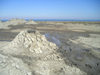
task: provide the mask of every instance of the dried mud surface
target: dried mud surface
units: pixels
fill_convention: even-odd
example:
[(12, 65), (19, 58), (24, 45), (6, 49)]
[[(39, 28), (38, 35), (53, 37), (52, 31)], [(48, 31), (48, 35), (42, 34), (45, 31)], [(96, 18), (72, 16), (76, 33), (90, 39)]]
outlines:
[[(95, 23), (87, 22), (83, 23), (79, 22), (39, 22), (32, 24), (31, 25), (30, 22), (26, 24), (10, 25), (6, 26), (8, 27), (6, 30), (3, 26), (0, 30), (0, 70), (0, 75), (12, 75), (16, 73), (16, 75), (67, 75), (65, 74), (72, 75), (99, 75), (100, 73), (100, 23)], [(45, 60), (43, 59), (46, 59), (41, 57), (45, 55), (41, 55), (41, 51), (42, 49), (40, 49), (40, 56), (39, 57), (36, 53), (35, 58), (30, 52), (29, 54), (26, 48), (19, 48), (19, 45), (13, 53), (12, 49), (14, 49), (13, 46), (14, 45), (15, 48), (15, 44), (12, 45), (11, 44), (12, 41), (18, 36), (21, 31), (25, 31), (26, 30), (40, 31), (40, 35), (43, 35), (47, 41), (47, 44), (51, 42), (52, 43), (56, 45), (55, 47), (53, 44), (51, 48), (47, 47), (50, 49), (55, 51), (57, 51), (52, 53), (54, 54), (49, 54), (48, 50), (47, 52), (48, 56), (46, 57), (49, 59)], [(43, 47), (41, 43), (39, 47), (41, 48)], [(57, 50), (53, 49), (53, 47), (56, 48), (57, 46)], [(19, 50), (21, 51), (19, 51), (18, 55), (16, 55), (18, 51)], [(59, 58), (60, 59), (61, 57), (61, 60), (55, 60)], [(8, 49), (8, 46), (10, 43), (10, 47)], [(20, 50), (26, 50), (27, 51), (22, 51)], [(32, 49), (36, 49), (34, 48), (29, 48)], [(18, 45), (20, 44), (22, 43), (18, 43)], [(45, 49), (46, 48), (43, 48), (44, 51)], [(5, 50), (9, 49), (8, 50), (8, 51)], [(36, 50), (38, 49), (37, 47)], [(44, 53), (46, 52), (42, 52)], [(52, 58), (53, 56), (53, 60)], [(10, 71), (9, 69), (10, 67)], [(72, 71), (73, 69), (73, 73)], [(23, 53), (20, 53), (21, 52)], [(12, 54), (9, 54), (10, 53)], [(22, 55), (23, 54), (25, 55)], [(19, 69), (16, 69), (17, 68)], [(53, 70), (50, 70), (51, 69)]]

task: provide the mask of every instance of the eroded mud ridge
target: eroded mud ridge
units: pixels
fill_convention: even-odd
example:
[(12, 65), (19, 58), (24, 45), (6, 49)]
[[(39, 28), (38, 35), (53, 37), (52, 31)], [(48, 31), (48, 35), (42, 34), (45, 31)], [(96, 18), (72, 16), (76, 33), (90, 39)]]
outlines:
[(37, 31), (30, 30), (26, 30), (21, 32), (15, 37), (15, 39), (6, 46), (1, 49), (0, 50), (0, 75), (87, 75), (87, 74), (78, 68), (72, 65), (72, 66), (67, 65), (64, 60), (64, 59), (59, 52), (64, 50), (60, 48), (55, 44), (53, 43), (48, 41), (44, 35), (42, 35)]

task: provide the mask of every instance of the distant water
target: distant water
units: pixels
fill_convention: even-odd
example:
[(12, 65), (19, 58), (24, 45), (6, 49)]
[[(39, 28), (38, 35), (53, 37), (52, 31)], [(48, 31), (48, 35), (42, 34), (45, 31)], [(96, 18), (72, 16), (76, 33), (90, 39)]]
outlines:
[[(66, 19), (32, 19), (35, 21), (83, 21), (81, 22), (89, 21), (90, 22), (95, 21), (99, 21), (100, 23), (100, 20), (78, 20)], [(0, 21), (5, 22), (9, 20), (10, 19), (0, 19)], [(24, 20), (29, 21), (31, 19), (26, 19)]]
[(95, 21), (100, 21), (100, 20), (78, 20), (66, 19), (34, 19), (34, 21), (92, 21), (90, 22)]
[(4, 22), (8, 21), (8, 19), (0, 19), (0, 21)]

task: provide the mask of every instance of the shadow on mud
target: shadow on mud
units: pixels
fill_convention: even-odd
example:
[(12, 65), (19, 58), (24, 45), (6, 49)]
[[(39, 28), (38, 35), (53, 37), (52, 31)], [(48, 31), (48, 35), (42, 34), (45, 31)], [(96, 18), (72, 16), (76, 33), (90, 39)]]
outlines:
[[(64, 39), (58, 39), (57, 37), (53, 36), (48, 33), (45, 34), (45, 35), (48, 41), (55, 43), (59, 48), (57, 51), (57, 53), (60, 53), (60, 55), (63, 59), (65, 61), (66, 65), (73, 66), (74, 66), (80, 69), (80, 70), (85, 72), (86, 73), (88, 74), (86, 75), (99, 75), (100, 73), (100, 59), (96, 58), (88, 52), (92, 49), (88, 49), (82, 46), (82, 44), (78, 43), (80, 44), (76, 44), (68, 40), (70, 37), (66, 40)], [(80, 37), (79, 36), (85, 35), (83, 34), (77, 36), (73, 39)], [(89, 37), (87, 34), (85, 37)], [(62, 35), (57, 35), (60, 36)], [(62, 37), (65, 38), (67, 37)]]

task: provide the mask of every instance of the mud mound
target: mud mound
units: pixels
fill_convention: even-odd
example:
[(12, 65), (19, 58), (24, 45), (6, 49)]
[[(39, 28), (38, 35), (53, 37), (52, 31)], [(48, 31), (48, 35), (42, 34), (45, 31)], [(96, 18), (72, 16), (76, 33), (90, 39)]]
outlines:
[[(9, 51), (6, 51), (6, 52), (10, 53), (8, 52), (18, 54), (21, 52), (23, 53), (24, 52), (29, 51), (27, 52), (38, 53), (46, 53), (46, 51), (48, 51), (52, 50), (57, 49), (57, 46), (55, 44), (48, 41), (46, 39), (44, 35), (42, 35), (37, 31), (27, 30), (29, 31), (25, 30), (27, 31), (23, 31), (18, 34), (15, 38), (7, 47), (8, 50), (9, 48)], [(19, 51), (17, 50), (20, 49)], [(12, 49), (14, 50), (11, 50)]]
[(13, 25), (24, 24), (26, 21), (23, 19), (12, 19), (9, 21), (7, 21), (8, 25)]
[(26, 22), (26, 24), (38, 24), (34, 21), (30, 20), (31, 21)]
[(0, 21), (0, 29), (8, 29), (7, 24), (5, 24), (5, 22)]
[[(86, 73), (85, 73), (76, 67), (74, 66), (68, 66), (64, 61), (63, 56), (62, 58), (59, 52), (58, 54), (58, 47), (54, 43), (47, 41), (46, 37), (45, 36), (40, 34), (38, 31), (26, 30), (27, 31), (23, 31), (18, 34), (15, 38), (8, 46), (3, 48), (1, 52), (4, 55), (0, 55), (2, 60), (0, 60), (2, 63), (5, 59), (5, 61), (4, 65), (6, 65), (3, 69), (5, 70), (1, 72), (0, 71), (0, 75), (15, 75), (13, 74), (20, 75), (86, 75)], [(0, 67), (2, 67), (1, 64)], [(6, 73), (7, 72), (9, 73)]]
[(12, 25), (19, 25), (23, 24), (23, 25), (27, 22), (23, 19), (11, 19), (11, 20), (4, 22), (0, 22), (0, 28), (9, 29), (9, 27), (7, 26)]

